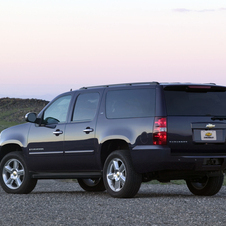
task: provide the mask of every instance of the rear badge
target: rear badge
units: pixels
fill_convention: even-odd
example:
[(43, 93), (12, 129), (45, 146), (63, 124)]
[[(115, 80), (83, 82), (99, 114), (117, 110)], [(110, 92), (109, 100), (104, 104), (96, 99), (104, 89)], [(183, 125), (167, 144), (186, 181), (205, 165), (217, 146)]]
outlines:
[(169, 143), (174, 143), (179, 144), (188, 143), (188, 141), (169, 141)]
[(206, 128), (214, 128), (216, 126), (212, 124), (208, 124), (207, 123)]

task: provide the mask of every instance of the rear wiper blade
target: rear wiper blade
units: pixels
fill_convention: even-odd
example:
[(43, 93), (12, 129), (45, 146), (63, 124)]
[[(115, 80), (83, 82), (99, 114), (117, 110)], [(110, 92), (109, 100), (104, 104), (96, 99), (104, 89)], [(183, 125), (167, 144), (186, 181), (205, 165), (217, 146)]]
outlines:
[(226, 120), (226, 116), (214, 116), (210, 119), (215, 120)]

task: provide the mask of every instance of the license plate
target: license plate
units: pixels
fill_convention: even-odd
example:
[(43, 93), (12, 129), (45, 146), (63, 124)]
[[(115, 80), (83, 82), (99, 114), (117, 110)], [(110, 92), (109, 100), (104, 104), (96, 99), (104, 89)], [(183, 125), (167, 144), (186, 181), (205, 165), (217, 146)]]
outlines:
[(212, 140), (217, 140), (216, 131), (204, 130), (205, 131), (201, 131), (201, 140), (211, 141)]

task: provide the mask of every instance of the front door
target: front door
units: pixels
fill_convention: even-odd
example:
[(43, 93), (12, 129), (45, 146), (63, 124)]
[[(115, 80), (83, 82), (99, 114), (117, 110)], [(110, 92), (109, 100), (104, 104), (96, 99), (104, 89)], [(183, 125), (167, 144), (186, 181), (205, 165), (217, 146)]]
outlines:
[(64, 163), (62, 158), (64, 153), (63, 146), (64, 142), (65, 130), (66, 121), (67, 121), (69, 105), (71, 100), (71, 95), (63, 95), (58, 98), (49, 105), (45, 110), (42, 115), (41, 121), (40, 125), (36, 124), (32, 124), (29, 132), (28, 139), (28, 148), (27, 146), (28, 154), (28, 162), (30, 170), (39, 171), (59, 171), (63, 169), (63, 165)]

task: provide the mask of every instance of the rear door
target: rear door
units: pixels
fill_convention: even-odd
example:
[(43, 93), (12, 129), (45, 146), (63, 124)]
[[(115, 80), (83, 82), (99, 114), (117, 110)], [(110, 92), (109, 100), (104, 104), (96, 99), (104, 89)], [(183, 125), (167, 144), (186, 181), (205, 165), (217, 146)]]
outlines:
[(98, 112), (102, 91), (97, 91), (90, 90), (86, 91), (82, 91), (78, 92), (75, 102), (70, 122), (66, 124), (65, 133), (64, 154), (65, 164), (64, 169), (70, 171), (97, 170), (97, 165), (96, 160), (98, 145), (98, 141), (96, 137), (96, 120)]
[(179, 85), (175, 86), (166, 86), (164, 90), (167, 112), (168, 138), (168, 144), (171, 148), (172, 154), (179, 155), (183, 154), (184, 155), (224, 155), (226, 152), (225, 138), (226, 134), (226, 88), (217, 86), (207, 85)]

